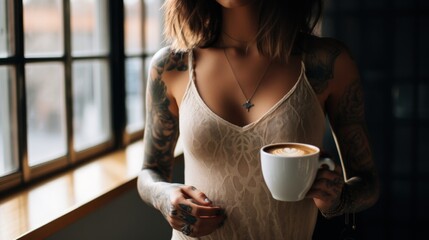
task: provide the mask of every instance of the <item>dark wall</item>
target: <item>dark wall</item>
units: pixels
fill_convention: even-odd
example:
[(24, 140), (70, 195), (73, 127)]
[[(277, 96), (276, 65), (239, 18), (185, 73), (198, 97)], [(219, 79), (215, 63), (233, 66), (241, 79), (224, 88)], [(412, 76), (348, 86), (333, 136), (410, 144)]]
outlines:
[[(336, 38), (344, 42), (350, 49), (360, 69), (365, 94), (368, 129), (375, 159), (380, 175), (382, 184), (380, 201), (372, 208), (357, 215), (357, 223), (359, 239), (421, 239), (424, 235), (425, 225), (428, 221), (429, 183), (429, 156), (427, 152), (429, 144), (429, 2), (425, 0), (331, 0), (326, 2), (325, 16), (323, 22), (323, 35)], [(345, 218), (340, 217), (331, 221), (319, 220), (314, 239), (337, 239)]]

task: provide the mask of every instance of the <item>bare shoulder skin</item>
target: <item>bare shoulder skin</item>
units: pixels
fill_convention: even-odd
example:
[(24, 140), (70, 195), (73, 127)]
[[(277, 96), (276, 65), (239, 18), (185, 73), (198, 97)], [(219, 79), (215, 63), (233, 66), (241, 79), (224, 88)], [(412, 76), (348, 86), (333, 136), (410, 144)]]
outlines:
[(348, 201), (345, 210), (349, 212), (363, 210), (371, 206), (377, 201), (379, 194), (379, 181), (370, 146), (365, 122), (364, 103), (362, 87), (357, 67), (347, 48), (339, 42), (333, 39), (325, 38), (309, 37), (303, 42), (304, 59), (307, 77), (323, 106), (328, 116), (334, 131), (337, 136), (347, 171), (348, 177), (358, 176), (363, 180), (358, 183), (350, 185), (347, 187)]

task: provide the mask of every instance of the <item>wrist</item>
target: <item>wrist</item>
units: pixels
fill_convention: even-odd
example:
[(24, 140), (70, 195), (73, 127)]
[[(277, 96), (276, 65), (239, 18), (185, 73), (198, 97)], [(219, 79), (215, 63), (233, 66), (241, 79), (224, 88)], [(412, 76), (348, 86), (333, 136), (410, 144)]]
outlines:
[(320, 210), (321, 214), (326, 218), (328, 219), (333, 217), (341, 215), (345, 212), (347, 204), (349, 203), (350, 199), (348, 188), (347, 184), (344, 184), (343, 189), (341, 193), (340, 198), (338, 204), (330, 209), (326, 210)]

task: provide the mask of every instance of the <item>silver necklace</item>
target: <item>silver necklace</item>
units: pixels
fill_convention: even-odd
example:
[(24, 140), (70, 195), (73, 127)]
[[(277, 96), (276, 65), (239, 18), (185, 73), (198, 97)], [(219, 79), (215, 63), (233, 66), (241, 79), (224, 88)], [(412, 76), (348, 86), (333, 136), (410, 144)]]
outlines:
[(256, 86), (253, 92), (249, 98), (247, 98), (245, 92), (244, 92), (242, 87), (239, 82), (235, 72), (228, 56), (226, 52), (226, 48), (224, 48), (224, 54), (227, 60), (229, 66), (233, 74), (234, 78), (234, 79), (237, 83), (243, 95), (246, 100), (242, 105), (245, 109), (249, 112), (251, 108), (255, 106), (251, 101), (258, 89), (268, 70), (271, 64), (271, 61), (270, 61), (259, 80), (258, 81)]
[(238, 42), (248, 45), (249, 41), (250, 43), (251, 41), (240, 40), (234, 37), (233, 37), (224, 31), (222, 32), (229, 38), (237, 42)]

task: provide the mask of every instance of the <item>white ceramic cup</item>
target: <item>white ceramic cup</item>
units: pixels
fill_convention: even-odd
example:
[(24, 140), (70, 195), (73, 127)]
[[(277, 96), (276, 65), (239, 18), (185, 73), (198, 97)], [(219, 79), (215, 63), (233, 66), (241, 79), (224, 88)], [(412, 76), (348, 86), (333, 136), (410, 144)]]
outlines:
[(312, 145), (300, 143), (277, 143), (262, 147), (260, 151), (261, 166), (264, 179), (274, 199), (282, 201), (299, 201), (303, 199), (311, 187), (315, 179), (318, 169), (323, 165), (327, 165), (332, 172), (335, 168), (335, 164), (330, 158), (319, 159), (320, 149), (317, 147)]

